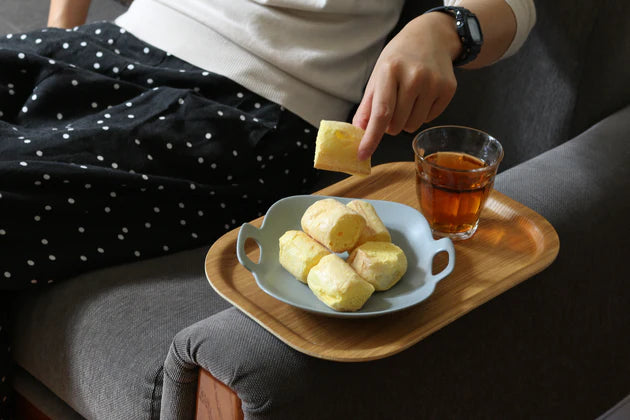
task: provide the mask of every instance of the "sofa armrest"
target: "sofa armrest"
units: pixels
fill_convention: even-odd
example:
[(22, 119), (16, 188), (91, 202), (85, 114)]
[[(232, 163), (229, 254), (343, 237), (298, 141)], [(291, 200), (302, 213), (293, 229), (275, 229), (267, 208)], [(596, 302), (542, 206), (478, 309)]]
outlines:
[(627, 252), (630, 166), (630, 106), (606, 119), (573, 140), (497, 176), (496, 188), (540, 213), (552, 223), (560, 235), (561, 248), (557, 259), (548, 269), (485, 304), (403, 352), (384, 359), (362, 363), (339, 363), (316, 359), (293, 350), (234, 307), (224, 310), (181, 331), (175, 338), (164, 367), (163, 418), (189, 418), (193, 416), (199, 366), (237, 393), (246, 419), (403, 418), (490, 418), (583, 417), (594, 418), (623, 398), (630, 386), (630, 341), (622, 338), (630, 336), (630, 290), (622, 263)]

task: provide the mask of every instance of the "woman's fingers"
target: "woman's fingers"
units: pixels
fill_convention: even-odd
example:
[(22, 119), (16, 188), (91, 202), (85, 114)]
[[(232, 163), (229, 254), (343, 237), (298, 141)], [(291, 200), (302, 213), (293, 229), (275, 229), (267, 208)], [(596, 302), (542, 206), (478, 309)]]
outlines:
[(384, 69), (376, 74), (374, 81), (374, 88), (372, 94), (371, 107), (366, 129), (358, 150), (358, 160), (364, 160), (370, 157), (377, 147), (389, 124), (393, 115), (396, 104), (397, 96), (397, 85), (396, 80), (388, 69)]

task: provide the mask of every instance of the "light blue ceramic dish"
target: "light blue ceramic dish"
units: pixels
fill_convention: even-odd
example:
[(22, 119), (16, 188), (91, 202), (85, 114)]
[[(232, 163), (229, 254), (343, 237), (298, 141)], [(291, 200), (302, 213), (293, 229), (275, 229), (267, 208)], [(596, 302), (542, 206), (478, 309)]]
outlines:
[[(279, 264), (279, 238), (288, 230), (301, 230), (300, 221), (305, 210), (316, 201), (328, 197), (324, 196), (300, 195), (281, 199), (270, 207), (260, 229), (246, 222), (240, 229), (237, 241), (237, 256), (240, 263), (252, 273), (259, 287), (268, 294), (281, 301), (310, 312), (334, 317), (355, 318), (378, 316), (408, 308), (421, 302), (433, 293), (436, 283), (452, 272), (456, 260), (452, 241), (447, 238), (434, 240), (427, 221), (420, 212), (413, 208), (399, 203), (377, 200), (364, 200), (371, 203), (390, 232), (393, 242), (404, 251), (408, 260), (408, 270), (399, 282), (389, 290), (374, 293), (360, 310), (355, 312), (340, 312), (333, 310), (317, 299), (308, 287), (296, 279)], [(442, 250), (448, 253), (448, 265), (436, 275), (431, 274), (433, 257)], [(260, 261), (256, 263), (246, 256), (244, 244), (249, 237), (255, 240), (260, 248)], [(332, 197), (345, 204), (354, 199), (336, 197)], [(345, 258), (348, 254), (339, 254)]]

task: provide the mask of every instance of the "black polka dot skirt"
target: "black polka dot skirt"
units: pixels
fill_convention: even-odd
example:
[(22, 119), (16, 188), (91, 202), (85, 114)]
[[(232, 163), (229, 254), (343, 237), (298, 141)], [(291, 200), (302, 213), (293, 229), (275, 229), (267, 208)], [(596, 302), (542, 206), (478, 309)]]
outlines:
[[(0, 292), (6, 301), (13, 291), (37, 290), (89, 270), (140, 260), (209, 244), (226, 232), (266, 212), (270, 204), (285, 196), (306, 192), (316, 177), (312, 165), (316, 130), (299, 117), (226, 78), (197, 68), (145, 43), (111, 23), (97, 23), (69, 30), (49, 29), (31, 33), (7, 35), (0, 39)], [(6, 312), (0, 315), (0, 407), (9, 400), (8, 349)]]

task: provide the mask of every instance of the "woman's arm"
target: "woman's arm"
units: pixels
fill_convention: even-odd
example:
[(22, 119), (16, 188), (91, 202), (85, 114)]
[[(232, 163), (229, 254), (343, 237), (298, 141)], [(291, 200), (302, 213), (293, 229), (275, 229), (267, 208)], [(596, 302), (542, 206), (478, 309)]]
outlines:
[[(359, 148), (358, 158), (362, 160), (371, 156), (385, 133), (395, 135), (404, 130), (410, 132), (416, 131), (423, 123), (430, 121), (442, 113), (454, 95), (457, 84), (453, 69), (453, 60), (461, 54), (462, 46), (457, 34), (453, 17), (440, 11), (420, 15), (410, 22), (385, 46), (374, 68), (362, 100), (353, 119), (353, 124), (364, 128), (366, 132)], [(483, 33), (484, 42), (478, 57), (463, 68), (479, 68), (496, 62), (506, 52), (515, 36), (517, 28), (516, 19), (511, 7), (503, 0), (462, 0), (456, 5), (467, 8), (477, 16)]]
[(48, 27), (69, 28), (81, 25), (85, 23), (91, 0), (51, 0), (48, 19)]

